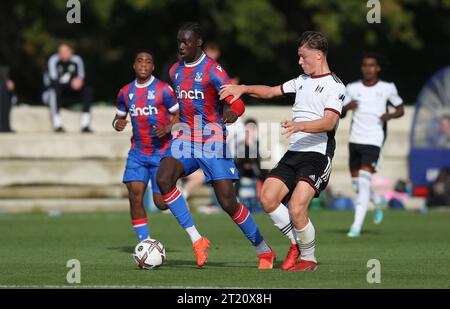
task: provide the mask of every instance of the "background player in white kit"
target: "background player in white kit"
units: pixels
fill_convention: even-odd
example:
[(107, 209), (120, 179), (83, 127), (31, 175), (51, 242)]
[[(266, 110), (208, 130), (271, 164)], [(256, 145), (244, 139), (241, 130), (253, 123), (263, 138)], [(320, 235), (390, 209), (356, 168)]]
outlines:
[[(287, 94), (295, 95), (292, 120), (282, 122), (282, 126), (287, 130), (282, 134), (290, 136), (289, 149), (264, 182), (261, 195), (261, 203), (277, 228), (291, 240), (291, 245), (287, 256), (281, 267), (284, 270), (298, 271), (317, 270), (317, 261), (315, 255), (315, 229), (308, 216), (308, 207), (313, 197), (318, 195), (327, 185), (331, 171), (331, 160), (334, 154), (335, 146), (334, 134), (340, 115), (345, 95), (345, 87), (339, 79), (329, 69), (326, 56), (328, 49), (327, 39), (321, 33), (313, 31), (306, 31), (301, 36), (298, 43), (299, 64), (305, 73), (296, 78), (274, 87), (255, 85), (223, 86), (221, 93), (221, 98), (233, 95), (236, 99), (245, 93), (257, 98), (268, 99)], [(282, 202), (290, 197), (289, 210)], [(296, 263), (300, 255), (300, 261)]]
[[(391, 119), (398, 118), (404, 114), (403, 101), (398, 94), (395, 84), (380, 80), (379, 75), (381, 70), (380, 57), (376, 54), (365, 54), (362, 58), (361, 69), (362, 79), (347, 85), (347, 92), (341, 118), (345, 117), (347, 110), (353, 110), (349, 144), (349, 164), (353, 188), (358, 195), (356, 204), (354, 221), (347, 235), (352, 238), (360, 236), (361, 229), (367, 212), (369, 200), (375, 204), (374, 223), (379, 225), (383, 218), (384, 198), (375, 194), (371, 188), (371, 178), (379, 167), (378, 163), (381, 153), (381, 149), (386, 138), (387, 127), (386, 123)], [(388, 113), (388, 101), (396, 108), (393, 113)]]

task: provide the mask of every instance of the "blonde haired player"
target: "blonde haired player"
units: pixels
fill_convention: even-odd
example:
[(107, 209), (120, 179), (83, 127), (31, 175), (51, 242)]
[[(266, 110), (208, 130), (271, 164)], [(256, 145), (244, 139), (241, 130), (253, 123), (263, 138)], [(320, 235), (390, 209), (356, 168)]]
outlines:
[[(261, 203), (277, 228), (291, 240), (291, 245), (287, 256), (281, 267), (284, 270), (298, 271), (317, 270), (317, 260), (315, 254), (315, 229), (308, 215), (308, 207), (313, 197), (318, 195), (327, 185), (331, 171), (331, 162), (335, 148), (335, 141), (334, 136), (340, 115), (345, 94), (345, 87), (336, 75), (330, 71), (327, 61), (328, 44), (324, 35), (315, 31), (306, 31), (301, 36), (298, 42), (298, 48), (299, 64), (305, 73), (280, 85), (273, 87), (258, 85), (239, 85), (235, 86), (229, 85), (222, 87), (221, 97), (232, 95), (237, 99), (243, 94), (248, 94), (254, 97), (265, 99), (269, 99), (287, 94), (295, 95), (295, 102), (293, 106), (293, 116), (291, 120), (285, 120), (281, 124), (286, 130), (283, 134), (290, 137), (289, 149), (276, 166), (269, 174), (263, 185), (261, 196)], [(287, 208), (283, 203), (290, 195), (290, 201)]]

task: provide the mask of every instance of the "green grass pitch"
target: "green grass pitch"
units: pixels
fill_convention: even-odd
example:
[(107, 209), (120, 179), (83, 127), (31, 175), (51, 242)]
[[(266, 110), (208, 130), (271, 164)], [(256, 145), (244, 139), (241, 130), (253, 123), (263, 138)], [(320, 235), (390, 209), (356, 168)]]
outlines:
[[(210, 216), (198, 215), (194, 216), (198, 230), (211, 240), (209, 259), (205, 269), (196, 269), (193, 252), (188, 238), (170, 214), (149, 214), (151, 236), (165, 244), (167, 259), (165, 265), (157, 270), (147, 271), (138, 269), (130, 256), (136, 242), (127, 213), (64, 214), (59, 217), (50, 217), (45, 214), (5, 214), (0, 217), (0, 287), (223, 287), (274, 288), (450, 288), (450, 212), (432, 211), (423, 214), (401, 211), (387, 211), (383, 224), (376, 226), (370, 222), (371, 212), (367, 217), (363, 236), (358, 239), (348, 239), (345, 234), (352, 219), (352, 212), (311, 211), (311, 217), (315, 225), (317, 238), (317, 255), (320, 265), (318, 271), (305, 273), (284, 272), (279, 269), (289, 244), (280, 232), (273, 227), (268, 216), (259, 213), (254, 217), (267, 241), (277, 253), (278, 259), (275, 270), (257, 271), (257, 258), (254, 250), (229, 217), (223, 214)], [(69, 285), (66, 280), (67, 261), (74, 258), (81, 262), (81, 284)], [(366, 279), (368, 259), (378, 259), (381, 264), (381, 284), (369, 284)]]

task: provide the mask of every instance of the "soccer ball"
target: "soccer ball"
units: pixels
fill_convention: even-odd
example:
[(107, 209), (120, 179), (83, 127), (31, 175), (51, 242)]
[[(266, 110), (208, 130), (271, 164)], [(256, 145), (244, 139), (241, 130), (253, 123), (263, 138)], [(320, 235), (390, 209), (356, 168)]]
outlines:
[(157, 240), (153, 239), (146, 239), (137, 244), (134, 251), (133, 257), (139, 268), (144, 269), (155, 269), (159, 267), (164, 263), (165, 257), (165, 249), (161, 242)]

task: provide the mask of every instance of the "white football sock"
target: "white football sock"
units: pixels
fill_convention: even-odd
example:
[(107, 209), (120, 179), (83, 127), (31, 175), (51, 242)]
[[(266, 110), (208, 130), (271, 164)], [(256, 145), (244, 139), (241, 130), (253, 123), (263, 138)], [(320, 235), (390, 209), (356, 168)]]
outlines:
[(351, 180), (353, 191), (356, 193), (358, 193), (358, 177), (352, 177)]
[[(381, 197), (371, 189), (370, 194), (370, 201), (375, 204), (375, 206), (379, 205), (381, 202)], [(358, 194), (358, 177), (352, 177), (351, 180), (353, 191)]]
[(315, 256), (315, 230), (311, 220), (308, 219), (308, 222), (306, 226), (299, 230), (295, 229), (296, 234), (297, 238), (297, 242), (300, 250), (300, 258), (304, 260), (316, 262), (317, 263)]
[(81, 127), (84, 128), (89, 127), (90, 121), (90, 113), (88, 112), (83, 112), (81, 118)]
[(374, 206), (376, 206), (380, 205), (381, 201), (381, 197), (371, 189), (370, 192), (370, 201), (376, 205)]
[(188, 234), (190, 238), (192, 243), (193, 243), (200, 239), (201, 237), (201, 236), (197, 230), (195, 226), (192, 226), (185, 229), (185, 230)]
[(55, 129), (60, 127), (62, 126), (62, 122), (60, 114), (59, 113), (57, 114), (53, 114), (52, 116), (53, 122), (53, 126)]
[(289, 212), (287, 207), (286, 207), (281, 203), (273, 212), (269, 213), (268, 213), (274, 224), (281, 232), (289, 238), (292, 244), (296, 244), (296, 237), (292, 222), (290, 218)]
[(359, 172), (358, 183), (359, 191), (356, 205), (354, 222), (351, 227), (356, 229), (361, 230), (367, 211), (370, 198), (370, 193), (371, 179), (372, 175), (369, 171), (361, 170)]

